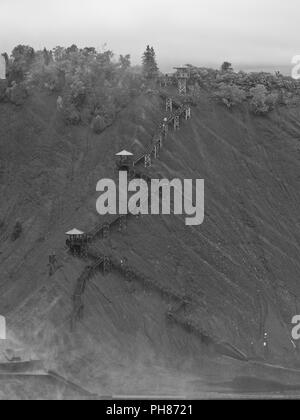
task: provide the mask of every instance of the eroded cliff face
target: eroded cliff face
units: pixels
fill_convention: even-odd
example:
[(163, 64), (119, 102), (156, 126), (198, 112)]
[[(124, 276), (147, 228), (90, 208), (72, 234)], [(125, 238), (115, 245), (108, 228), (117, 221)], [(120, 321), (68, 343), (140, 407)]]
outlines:
[[(121, 258), (125, 256), (135, 269), (152, 280), (189, 298), (186, 305), (160, 293), (159, 288), (146, 287), (139, 280), (129, 284), (115, 271), (105, 277), (100, 273), (89, 281), (84, 298), (85, 304), (84, 317), (74, 332), (70, 331), (72, 296), (77, 279), (87, 263), (70, 257), (64, 249), (64, 232), (74, 227), (87, 231), (100, 221), (95, 208), (96, 198), (96, 183), (101, 178), (116, 178), (114, 154), (125, 147), (137, 153), (147, 145), (164, 113), (164, 104), (159, 95), (142, 95), (120, 114), (115, 124), (97, 137), (88, 127), (69, 128), (62, 123), (56, 110), (55, 99), (36, 93), (22, 109), (5, 104), (0, 105), (0, 128), (1, 192), (0, 217), (2, 221), (0, 250), (1, 272), (0, 313), (7, 317), (12, 344), (29, 348), (36, 358), (43, 359), (47, 367), (55, 370), (99, 395), (198, 393), (207, 390), (210, 382), (219, 383), (243, 375), (284, 380), (289, 383), (300, 381), (297, 376), (287, 377), (256, 364), (266, 362), (295, 367), (299, 364), (298, 344), (291, 341), (291, 319), (300, 310), (299, 261), (300, 246), (299, 225), (299, 127), (300, 113), (298, 108), (281, 108), (265, 117), (253, 117), (245, 107), (230, 111), (210, 101), (204, 91), (197, 107), (193, 107), (191, 120), (182, 123), (180, 131), (170, 132), (158, 159), (149, 170), (149, 176), (171, 179), (205, 179), (205, 222), (199, 227), (186, 227), (183, 216), (147, 216), (129, 218), (126, 234), (113, 230), (109, 240), (96, 242), (99, 249)], [(247, 357), (261, 362), (249, 362), (227, 358), (219, 344), (229, 346)], [(54, 249), (57, 255), (60, 268), (51, 278), (48, 274), (48, 256)], [(17, 219), (23, 224), (23, 234), (14, 243), (11, 234)]]

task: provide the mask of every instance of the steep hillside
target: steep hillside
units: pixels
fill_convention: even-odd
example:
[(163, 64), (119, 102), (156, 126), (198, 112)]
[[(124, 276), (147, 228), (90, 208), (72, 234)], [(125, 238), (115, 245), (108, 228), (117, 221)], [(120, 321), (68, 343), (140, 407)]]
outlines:
[[(300, 311), (299, 260), (300, 245), (299, 192), (300, 108), (280, 108), (263, 117), (253, 116), (245, 104), (231, 111), (211, 101), (203, 90), (197, 106), (193, 107), (191, 120), (182, 123), (180, 131), (170, 132), (159, 157), (148, 172), (153, 177), (205, 179), (205, 223), (198, 227), (187, 227), (180, 216), (146, 216), (129, 219), (126, 233), (113, 232), (109, 239), (98, 239), (97, 248), (118, 258), (126, 257), (132, 266), (150, 280), (149, 285), (139, 281), (127, 282), (116, 270), (104, 277), (100, 272), (88, 282), (84, 297), (85, 308), (83, 320), (71, 332), (72, 297), (77, 279), (87, 263), (69, 256), (64, 247), (64, 232), (73, 227), (88, 231), (100, 221), (95, 209), (96, 185), (99, 178), (116, 178), (114, 154), (125, 147), (136, 153), (143, 151), (165, 114), (165, 103), (158, 94), (142, 94), (119, 114), (115, 122), (100, 135), (95, 135), (89, 127), (66, 127), (57, 112), (55, 98), (37, 92), (22, 108), (0, 103), (1, 223), (0, 250), (1, 277), (0, 290), (0, 313), (7, 317), (11, 347), (22, 347), (45, 362), (45, 366), (98, 395), (185, 395), (200, 396), (204, 393), (219, 392), (221, 387), (243, 391), (243, 378), (252, 376), (258, 380), (278, 381), (283, 385), (300, 384), (300, 374), (291, 370), (299, 366), (299, 349), (291, 340), (291, 318)], [(52, 278), (48, 272), (48, 256), (55, 249), (60, 267)], [(24, 226), (20, 239), (12, 241), (11, 234), (17, 220)], [(160, 292), (161, 287), (188, 298), (186, 303)], [(268, 333), (268, 349), (264, 347), (264, 333)], [(290, 367), (290, 371), (275, 368), (271, 365)], [(50, 389), (45, 395), (55, 397)]]

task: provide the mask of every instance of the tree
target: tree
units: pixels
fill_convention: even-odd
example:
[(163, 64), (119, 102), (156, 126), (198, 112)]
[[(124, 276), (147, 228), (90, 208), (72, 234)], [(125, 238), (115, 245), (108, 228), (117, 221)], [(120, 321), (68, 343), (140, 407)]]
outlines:
[(35, 56), (35, 52), (33, 48), (29, 46), (23, 45), (19, 45), (13, 49), (12, 53), (13, 61), (10, 67), (9, 76), (10, 82), (14, 81), (18, 82), (22, 82), (25, 78), (26, 73), (28, 72), (34, 60)]
[(120, 65), (122, 70), (127, 70), (131, 65), (131, 58), (129, 54), (128, 54), (124, 56), (122, 55), (120, 55), (119, 60)]
[(83, 50), (83, 54), (87, 56), (90, 55), (96, 55), (96, 53), (97, 53), (95, 48), (93, 47), (85, 47)]
[(229, 108), (233, 107), (233, 106), (243, 102), (246, 98), (246, 94), (244, 90), (235, 85), (228, 85), (224, 83), (221, 83), (218, 90), (214, 95), (215, 98), (220, 101), (224, 104)]
[(68, 54), (77, 53), (78, 51), (78, 47), (74, 44), (72, 45), (66, 49), (66, 53)]
[(12, 54), (12, 55), (16, 62), (17, 61), (23, 61), (27, 64), (29, 64), (33, 61), (35, 54), (35, 52), (33, 48), (29, 46), (23, 45), (19, 45), (13, 49)]
[(9, 71), (9, 83), (16, 82), (22, 82), (25, 78), (26, 74), (29, 70), (34, 60), (35, 56), (35, 52), (33, 48), (26, 45), (19, 45), (13, 49), (12, 56), (13, 60), (10, 66)]
[(156, 60), (156, 55), (153, 47), (151, 47), (148, 45), (145, 52), (144, 53), (142, 58), (143, 68), (143, 73), (146, 79), (153, 79), (157, 77), (158, 75), (158, 68)]
[(56, 46), (53, 50), (53, 52), (54, 58), (56, 62), (61, 61), (65, 58), (66, 54), (66, 50), (65, 48), (60, 46)]
[(221, 67), (221, 71), (224, 73), (233, 71), (232, 64), (228, 62), (225, 61), (222, 65)]
[(81, 75), (79, 69), (74, 75), (74, 76), (70, 78), (70, 91), (72, 99), (73, 104), (77, 107), (81, 107), (83, 104), (85, 100), (86, 96), (86, 88), (84, 83), (81, 79)]
[(51, 55), (49, 51), (45, 48), (44, 47), (43, 53), (43, 57), (45, 66), (48, 66), (50, 64), (51, 60)]

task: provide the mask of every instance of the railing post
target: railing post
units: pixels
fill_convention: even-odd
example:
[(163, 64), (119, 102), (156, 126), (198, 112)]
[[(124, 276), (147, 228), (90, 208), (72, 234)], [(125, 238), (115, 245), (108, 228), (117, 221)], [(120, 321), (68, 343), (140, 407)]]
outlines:
[(185, 114), (185, 119), (187, 120), (191, 119), (191, 109), (189, 106), (187, 109), (186, 107)]
[(106, 256), (104, 256), (103, 263), (103, 274), (104, 276), (110, 272), (111, 270), (111, 262), (110, 257)]
[(168, 121), (166, 117), (163, 122), (162, 128), (162, 132), (165, 137), (167, 136), (168, 132)]
[(166, 101), (166, 111), (168, 112), (172, 112), (173, 110), (173, 103), (172, 98), (167, 98)]
[(110, 235), (110, 225), (107, 223), (106, 222), (103, 226), (103, 239), (108, 239)]
[(151, 155), (147, 154), (145, 156), (145, 160), (144, 162), (145, 168), (151, 167), (152, 165)]
[(178, 86), (179, 94), (182, 95), (186, 95), (187, 91), (187, 80), (183, 78), (178, 78)]
[(163, 146), (163, 141), (162, 134), (160, 134), (159, 137), (159, 146), (161, 150)]

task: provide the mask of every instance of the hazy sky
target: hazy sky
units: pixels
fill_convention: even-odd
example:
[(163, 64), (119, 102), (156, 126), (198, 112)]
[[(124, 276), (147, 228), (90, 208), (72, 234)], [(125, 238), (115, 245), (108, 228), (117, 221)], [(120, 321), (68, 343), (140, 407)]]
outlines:
[(187, 63), (199, 65), (218, 64), (227, 59), (235, 64), (275, 64), (290, 65), (292, 56), (300, 54), (300, 0), (137, 0), (0, 0), (0, 50), (9, 51), (18, 43), (29, 44), (35, 48), (75, 44), (79, 46), (95, 46), (99, 48), (105, 44), (116, 53), (130, 53), (134, 63), (138, 62), (147, 43), (154, 46), (159, 64), (163, 70), (171, 65)]

